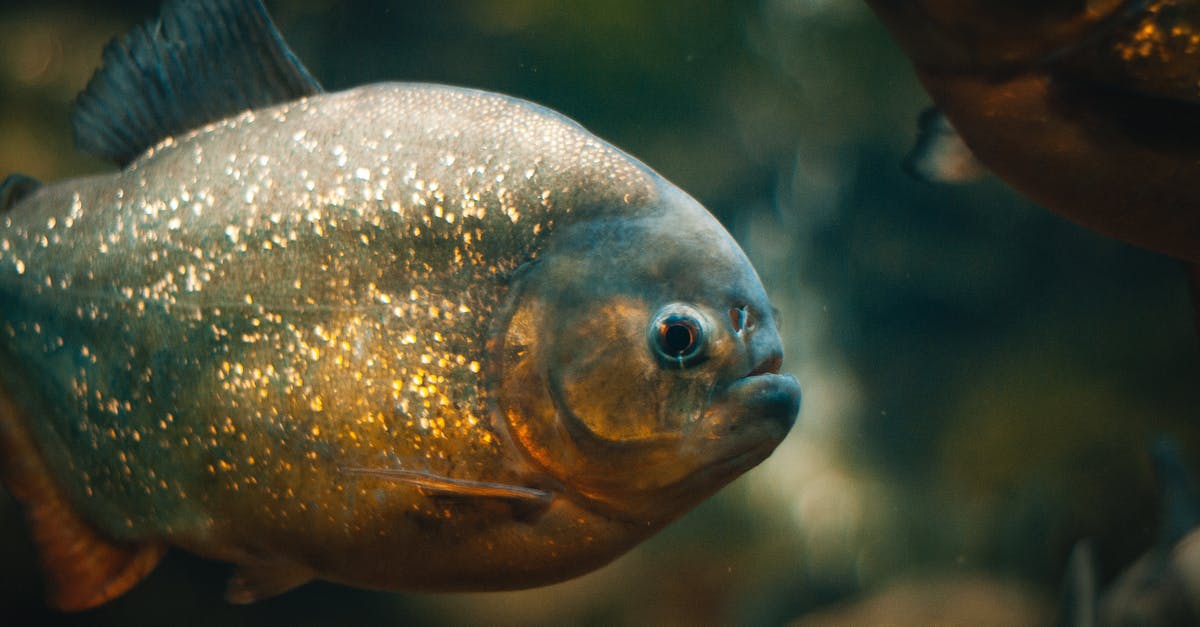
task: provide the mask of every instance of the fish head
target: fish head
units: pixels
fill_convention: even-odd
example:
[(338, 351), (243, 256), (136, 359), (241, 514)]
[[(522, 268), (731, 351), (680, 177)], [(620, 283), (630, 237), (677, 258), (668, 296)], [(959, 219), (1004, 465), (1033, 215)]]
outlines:
[(576, 222), (557, 231), (542, 255), (514, 282), (511, 313), (495, 341), (498, 419), (527, 458), (585, 506), (619, 518), (666, 522), (766, 458), (787, 434), (798, 413), (800, 390), (795, 378), (781, 374), (782, 347), (773, 309), (754, 269), (727, 231), (695, 201), (666, 182), (645, 206)]

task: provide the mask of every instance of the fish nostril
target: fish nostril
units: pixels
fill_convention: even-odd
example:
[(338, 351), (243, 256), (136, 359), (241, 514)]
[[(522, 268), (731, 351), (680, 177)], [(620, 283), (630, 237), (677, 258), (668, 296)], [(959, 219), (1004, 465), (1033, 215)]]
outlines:
[(748, 376), (755, 376), (765, 374), (779, 374), (782, 366), (782, 354), (776, 351), (760, 363), (752, 370)]
[(758, 321), (754, 312), (749, 305), (737, 305), (729, 310), (729, 315), (731, 326), (735, 334), (740, 336), (746, 333), (753, 332), (757, 325)]
[(747, 328), (749, 322), (748, 317), (749, 317), (747, 307), (742, 305), (730, 309), (729, 314), (732, 327), (735, 333), (740, 334)]

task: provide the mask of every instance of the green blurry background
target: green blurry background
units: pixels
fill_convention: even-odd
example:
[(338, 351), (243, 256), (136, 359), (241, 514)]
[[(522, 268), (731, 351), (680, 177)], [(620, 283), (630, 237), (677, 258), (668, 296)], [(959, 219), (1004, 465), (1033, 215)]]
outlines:
[[(90, 613), (58, 616), (43, 609), (36, 563), (20, 513), (0, 491), (0, 624), (350, 625), (393, 624), (591, 625), (802, 624), (924, 623), (932, 606), (947, 622), (1017, 624), (1053, 621), (1067, 554), (1078, 538), (1094, 538), (1102, 579), (1110, 579), (1155, 540), (1161, 495), (1149, 462), (1148, 443), (1156, 434), (1171, 434), (1189, 451), (1199, 451), (1200, 366), (1187, 286), (1179, 263), (1083, 231), (1021, 198), (994, 179), (962, 187), (933, 186), (909, 179), (898, 166), (914, 135), (916, 114), (927, 104), (905, 61), (862, 3), (852, 0), (639, 1), (634, 0), (389, 1), (275, 0), (267, 3), (297, 54), (330, 90), (381, 80), (431, 81), (499, 91), (547, 104), (643, 160), (710, 207), (748, 250), (782, 315), (787, 370), (798, 376), (806, 394), (798, 427), (772, 458), (678, 523), (605, 569), (567, 584), (519, 593), (438, 596), (376, 593), (317, 583), (250, 607), (228, 606), (220, 597), (230, 567), (176, 553), (129, 595)], [(47, 181), (109, 168), (72, 151), (69, 104), (98, 64), (103, 43), (157, 11), (157, 1), (4, 2), (0, 4), (0, 176), (17, 170)]]

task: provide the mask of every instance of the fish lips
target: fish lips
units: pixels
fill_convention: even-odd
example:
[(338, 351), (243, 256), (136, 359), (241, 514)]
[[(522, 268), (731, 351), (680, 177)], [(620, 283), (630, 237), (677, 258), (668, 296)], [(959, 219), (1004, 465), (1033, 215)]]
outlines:
[(704, 439), (714, 441), (727, 450), (729, 458), (746, 460), (751, 466), (763, 460), (787, 435), (797, 418), (801, 399), (801, 388), (795, 377), (783, 374), (763, 373), (744, 377), (733, 382), (716, 396), (697, 425), (704, 433)]

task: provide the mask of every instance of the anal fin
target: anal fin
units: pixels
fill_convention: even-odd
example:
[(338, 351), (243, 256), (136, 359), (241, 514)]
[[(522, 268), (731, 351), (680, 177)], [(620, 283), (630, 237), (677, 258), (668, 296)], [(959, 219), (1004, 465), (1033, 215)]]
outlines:
[(24, 506), (46, 578), (48, 602), (59, 610), (76, 611), (94, 607), (123, 594), (148, 574), (159, 562), (166, 547), (159, 544), (136, 545), (116, 542), (104, 536), (75, 512), (51, 477), (46, 466), (22, 421), (23, 415), (4, 392), (0, 390), (0, 477), (13, 495)]
[(247, 604), (283, 593), (310, 581), (314, 578), (314, 573), (308, 568), (284, 561), (268, 561), (249, 564), (243, 564), (229, 581), (225, 596), (226, 601), (235, 604)]

